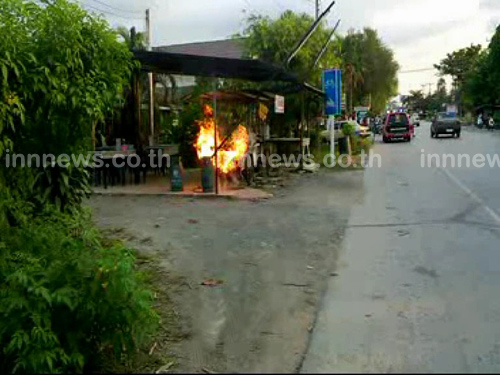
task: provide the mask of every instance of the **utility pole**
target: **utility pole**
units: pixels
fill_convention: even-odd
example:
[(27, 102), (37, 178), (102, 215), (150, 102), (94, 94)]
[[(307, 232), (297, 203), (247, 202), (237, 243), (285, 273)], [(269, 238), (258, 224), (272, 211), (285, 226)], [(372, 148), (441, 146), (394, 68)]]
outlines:
[(325, 52), (327, 48), (339, 25), (341, 20), (339, 19), (336, 24), (329, 36), (327, 40), (325, 42), (321, 49), (316, 56), (313, 64), (312, 69), (314, 69), (318, 63)]
[[(149, 87), (149, 120), (150, 130), (149, 145), (152, 146), (154, 145), (154, 135), (155, 131), (154, 120), (154, 80), (153, 73), (149, 71), (148, 75)], [(146, 11), (146, 27), (148, 42), (148, 51), (152, 51), (152, 33), (150, 13), (149, 7)]]
[(420, 85), (423, 87), (421, 88), (426, 88), (424, 87), (428, 86), (429, 93), (428, 94), (430, 97), (431, 93), (431, 86), (434, 84), (432, 83), (428, 83)]
[(315, 0), (315, 19), (318, 19), (320, 14), (320, 6), (321, 8), (320, 0)]
[(285, 68), (289, 67), (290, 63), (299, 51), (304, 45), (318, 27), (321, 21), (330, 11), (335, 4), (335, 1), (332, 1), (331, 3), (319, 16), (297, 43), (294, 47), (292, 51), (287, 57), (283, 64)]

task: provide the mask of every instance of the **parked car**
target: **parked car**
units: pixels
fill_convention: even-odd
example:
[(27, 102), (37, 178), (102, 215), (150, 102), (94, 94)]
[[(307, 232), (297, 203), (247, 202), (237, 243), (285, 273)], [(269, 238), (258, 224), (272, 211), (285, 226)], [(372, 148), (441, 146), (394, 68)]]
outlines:
[(364, 138), (370, 137), (372, 134), (372, 133), (369, 126), (361, 125), (357, 124), (356, 127), (356, 134), (361, 137)]
[(461, 123), (454, 113), (439, 112), (434, 118), (430, 130), (431, 137), (436, 138), (441, 134), (445, 134), (457, 137), (460, 137), (461, 131)]
[(382, 135), (384, 143), (395, 140), (403, 140), (410, 143), (412, 137), (412, 133), (410, 124), (410, 120), (408, 114), (403, 112), (396, 112), (387, 114), (385, 123), (382, 129)]

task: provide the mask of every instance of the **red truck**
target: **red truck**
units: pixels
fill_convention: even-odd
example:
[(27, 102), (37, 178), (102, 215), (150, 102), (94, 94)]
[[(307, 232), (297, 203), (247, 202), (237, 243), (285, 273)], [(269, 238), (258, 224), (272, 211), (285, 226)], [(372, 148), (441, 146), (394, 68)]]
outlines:
[(386, 143), (390, 141), (399, 140), (403, 140), (409, 143), (414, 135), (414, 129), (410, 122), (408, 114), (403, 112), (396, 112), (387, 114), (385, 123), (382, 129), (383, 142)]

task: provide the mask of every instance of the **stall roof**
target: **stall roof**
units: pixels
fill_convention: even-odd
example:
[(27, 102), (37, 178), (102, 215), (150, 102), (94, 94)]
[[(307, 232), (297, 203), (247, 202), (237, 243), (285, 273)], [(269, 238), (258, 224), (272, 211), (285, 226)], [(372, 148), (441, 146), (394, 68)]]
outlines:
[(279, 68), (259, 60), (205, 56), (153, 51), (137, 51), (133, 53), (138, 61), (140, 61), (144, 70), (150, 71), (197, 76), (207, 76), (225, 78), (233, 78), (259, 82), (272, 80), (297, 83), (297, 77)]
[(208, 92), (202, 95), (201, 98), (207, 100), (212, 100), (215, 98), (219, 101), (235, 102), (246, 103), (269, 102), (274, 101), (274, 94), (266, 92), (255, 90), (228, 91), (227, 91), (222, 91)]
[(134, 51), (134, 56), (142, 64), (141, 68), (146, 71), (153, 71), (158, 73), (187, 75), (239, 79), (256, 82), (275, 81), (280, 81), (302, 86), (305, 88), (318, 94), (323, 94), (322, 91), (306, 83), (301, 82), (297, 76), (288, 72), (281, 68), (259, 60), (249, 59), (220, 57), (193, 55), (176, 53), (152, 51)]

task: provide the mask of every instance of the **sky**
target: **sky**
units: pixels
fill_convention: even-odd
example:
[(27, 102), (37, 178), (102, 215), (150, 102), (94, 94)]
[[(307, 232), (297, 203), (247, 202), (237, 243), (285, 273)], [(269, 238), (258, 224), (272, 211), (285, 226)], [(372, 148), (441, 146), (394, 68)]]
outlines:
[[(411, 90), (430, 89), (434, 89), (438, 78), (434, 70), (415, 72), (408, 71), (430, 69), (450, 52), (468, 46), (472, 43), (486, 46), (500, 20), (500, 0), (338, 0), (327, 18), (328, 23), (333, 26), (340, 17), (341, 21), (339, 29), (340, 33), (345, 33), (350, 29), (361, 29), (367, 26), (377, 29), (382, 40), (394, 51), (396, 59), (401, 67), (399, 77), (399, 93), (406, 94)], [(151, 8), (151, 20), (154, 46), (223, 39), (243, 30), (246, 18), (250, 12), (275, 17), (287, 9), (314, 15), (314, 0), (79, 0), (82, 5), (93, 12), (97, 9), (106, 10), (105, 15), (112, 25), (136, 26), (137, 30), (145, 30), (144, 12), (147, 7)], [(331, 0), (319, 0), (323, 10)]]

